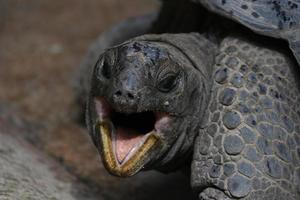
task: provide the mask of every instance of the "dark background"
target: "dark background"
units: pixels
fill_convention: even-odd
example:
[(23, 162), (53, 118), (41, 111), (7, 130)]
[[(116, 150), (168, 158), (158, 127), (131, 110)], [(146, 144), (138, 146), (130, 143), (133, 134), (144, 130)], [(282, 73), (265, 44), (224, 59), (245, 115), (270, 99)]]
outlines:
[(152, 12), (159, 9), (159, 2), (151, 0), (11, 0), (0, 0), (0, 103), (10, 107), (32, 127), (32, 133), (23, 136), (38, 148), (48, 153), (57, 159), (72, 173), (79, 179), (100, 191), (108, 199), (159, 199), (170, 198), (174, 195), (173, 199), (190, 198), (189, 180), (182, 175), (173, 175), (167, 176), (152, 172), (147, 172), (130, 179), (121, 179), (110, 176), (104, 169), (87, 133), (86, 128), (76, 122), (78, 108), (75, 102), (75, 93), (72, 86), (74, 82), (74, 75), (79, 68), (80, 63), (90, 44), (98, 37), (100, 33), (123, 19), (130, 17)]

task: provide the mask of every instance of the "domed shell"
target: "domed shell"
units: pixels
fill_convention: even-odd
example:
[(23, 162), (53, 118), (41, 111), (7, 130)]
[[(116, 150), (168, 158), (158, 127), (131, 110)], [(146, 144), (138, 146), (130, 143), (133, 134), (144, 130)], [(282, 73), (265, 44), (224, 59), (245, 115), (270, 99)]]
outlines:
[(260, 34), (277, 38), (281, 38), (287, 40), (289, 43), (290, 48), (293, 52), (299, 64), (300, 64), (300, 0), (191, 0), (195, 2), (200, 3), (211, 11), (222, 15), (232, 19), (246, 26), (256, 32)]

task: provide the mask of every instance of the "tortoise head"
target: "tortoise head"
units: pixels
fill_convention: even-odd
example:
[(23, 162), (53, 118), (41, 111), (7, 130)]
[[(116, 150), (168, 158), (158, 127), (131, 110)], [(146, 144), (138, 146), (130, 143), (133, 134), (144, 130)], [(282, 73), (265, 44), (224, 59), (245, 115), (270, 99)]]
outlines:
[(203, 77), (182, 52), (173, 46), (164, 42), (143, 40), (133, 40), (107, 50), (101, 55), (93, 71), (87, 114), (87, 121), (91, 136), (102, 157), (103, 162), (107, 170), (115, 176), (131, 176), (143, 169), (174, 170), (191, 157), (193, 141), (199, 127), (204, 108), (207, 92)]

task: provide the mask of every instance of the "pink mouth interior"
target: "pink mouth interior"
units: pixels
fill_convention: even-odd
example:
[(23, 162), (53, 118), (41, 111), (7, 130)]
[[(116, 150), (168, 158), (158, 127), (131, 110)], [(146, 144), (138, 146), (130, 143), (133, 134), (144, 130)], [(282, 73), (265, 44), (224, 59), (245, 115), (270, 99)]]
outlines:
[(119, 113), (114, 111), (106, 100), (102, 98), (96, 98), (95, 101), (96, 110), (101, 120), (106, 119), (110, 119), (115, 129), (113, 140), (115, 148), (115, 154), (116, 158), (120, 164), (123, 162), (133, 149), (138, 148), (146, 134), (154, 130), (158, 132), (162, 131), (168, 128), (169, 124), (169, 115), (165, 113), (159, 112), (148, 112), (127, 114)]
[(123, 161), (132, 149), (141, 141), (144, 136), (144, 135), (139, 134), (138, 132), (133, 129), (127, 128), (118, 127), (116, 130), (116, 149), (115, 147), (116, 152), (116, 156), (119, 162), (120, 163), (124, 162)]

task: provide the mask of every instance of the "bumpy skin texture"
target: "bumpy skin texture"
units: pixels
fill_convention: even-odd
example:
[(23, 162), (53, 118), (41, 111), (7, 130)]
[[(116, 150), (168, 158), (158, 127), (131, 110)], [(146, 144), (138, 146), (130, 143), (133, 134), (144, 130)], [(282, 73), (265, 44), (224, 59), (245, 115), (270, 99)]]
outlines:
[[(93, 140), (99, 151), (102, 155), (106, 167), (112, 174), (120, 176), (130, 176), (138, 172), (141, 168), (152, 169), (157, 169), (163, 171), (168, 171), (178, 169), (184, 163), (191, 158), (193, 147), (193, 141), (198, 132), (200, 126), (199, 121), (203, 118), (203, 114), (209, 100), (208, 88), (210, 87), (209, 81), (212, 71), (213, 59), (215, 55), (216, 46), (208, 40), (197, 34), (163, 34), (159, 35), (147, 35), (141, 36), (109, 49), (105, 53), (101, 55), (94, 69), (91, 84), (91, 90), (87, 110), (87, 123)], [(109, 149), (113, 151), (110, 147), (105, 149), (105, 139), (101, 138), (103, 131), (97, 130), (99, 122), (103, 122), (106, 118), (110, 119), (111, 116), (101, 117), (101, 112), (97, 111), (97, 99), (101, 98), (106, 100), (114, 114), (126, 114), (127, 116), (148, 111), (156, 113), (166, 113), (168, 116), (168, 123), (159, 127), (155, 127), (155, 134), (159, 137), (160, 147), (146, 152), (145, 159), (138, 162), (129, 162), (136, 166), (129, 169), (130, 173), (124, 171), (124, 165), (118, 166), (112, 162), (113, 158), (107, 156)], [(169, 84), (167, 80), (170, 76), (175, 77), (173, 83)], [(166, 90), (163, 87), (165, 82), (172, 87)], [(116, 140), (112, 135), (110, 141), (115, 142)]]
[(220, 51), (216, 59), (212, 80), (213, 82), (211, 101), (206, 113), (207, 121), (200, 130), (195, 142), (194, 157), (192, 164), (192, 185), (196, 190), (201, 191), (199, 198), (205, 200), (241, 199), (254, 200), (264, 199), (269, 200), (278, 200), (282, 199), (295, 200), (300, 198), (300, 97), (298, 79), (298, 67), (288, 56), (273, 49), (261, 47), (256, 43), (247, 41), (239, 37), (228, 37), (220, 44)]
[(244, 25), (258, 33), (269, 36), (286, 39), (289, 43), (290, 47), (299, 63), (300, 65), (300, 0), (253, 0), (249, 1), (243, 0), (191, 0), (194, 2), (198, 2), (200, 3), (213, 12), (220, 14), (236, 21)]
[[(98, 59), (100, 54), (104, 52), (106, 48), (116, 45), (134, 37), (145, 34), (150, 28), (157, 14), (156, 13), (152, 14), (146, 15), (127, 19), (117, 24), (110, 29), (101, 34), (96, 40), (89, 48), (79, 67), (79, 69), (75, 71), (74, 80), (73, 86), (76, 93), (77, 101), (81, 106), (82, 109), (86, 103), (86, 98), (88, 95), (93, 67), (95, 63), (96, 63)], [(80, 110), (80, 114), (85, 112)], [(1, 6), (1, 0), (0, 3)]]

